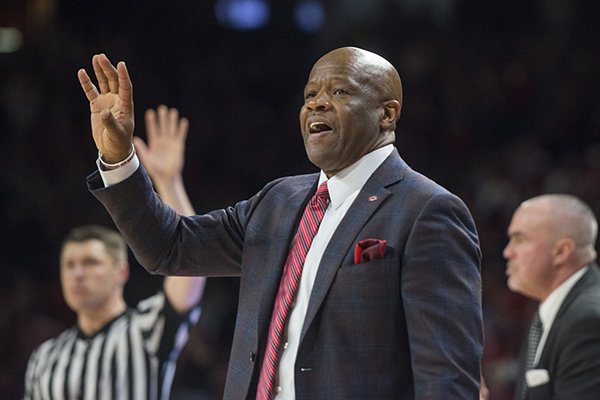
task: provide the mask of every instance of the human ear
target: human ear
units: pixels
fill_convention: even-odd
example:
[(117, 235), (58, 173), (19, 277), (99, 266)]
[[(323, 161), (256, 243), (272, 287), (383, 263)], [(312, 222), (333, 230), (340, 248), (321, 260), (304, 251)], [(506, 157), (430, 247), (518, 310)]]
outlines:
[(553, 251), (553, 255), (556, 263), (561, 264), (565, 262), (571, 255), (574, 251), (576, 247), (574, 240), (570, 238), (563, 238), (556, 241)]
[(380, 122), (380, 127), (381, 131), (388, 131), (395, 130), (396, 122), (400, 115), (401, 108), (400, 103), (396, 100), (388, 100), (383, 103), (383, 111)]
[(118, 266), (118, 271), (119, 279), (123, 287), (125, 285), (129, 278), (129, 266), (127, 262), (120, 262)]

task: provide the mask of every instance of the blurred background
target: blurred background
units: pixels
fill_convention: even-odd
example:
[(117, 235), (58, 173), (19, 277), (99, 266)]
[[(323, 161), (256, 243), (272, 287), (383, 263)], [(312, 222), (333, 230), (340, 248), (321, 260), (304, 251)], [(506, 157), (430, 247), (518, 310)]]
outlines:
[[(462, 197), (472, 211), (479, 230), (484, 257), (482, 267), (486, 344), (483, 368), (493, 400), (512, 399), (515, 359), (534, 304), (507, 290), (502, 253), (511, 214), (521, 201), (544, 192), (565, 192), (580, 196), (600, 215), (600, 3), (595, 1), (541, 0), (216, 0), (103, 0), (0, 0), (0, 292), (0, 398), (15, 399), (21, 397), (24, 369), (32, 348), (74, 322), (74, 317), (63, 302), (58, 279), (58, 255), (62, 238), (75, 224), (98, 223), (113, 227), (107, 213), (87, 190), (83, 178), (95, 168), (96, 153), (89, 129), (89, 106), (79, 86), (75, 71), (82, 67), (91, 72), (91, 55), (104, 51), (112, 61), (126, 60), (133, 81), (138, 135), (144, 136), (143, 111), (163, 103), (177, 108), (191, 121), (184, 179), (197, 212), (226, 206), (253, 195), (268, 181), (280, 176), (317, 171), (306, 159), (298, 125), (298, 113), (308, 72), (318, 57), (337, 46), (354, 45), (377, 52), (395, 64), (403, 80), (405, 98), (396, 144), (407, 163)], [(180, 359), (173, 399), (221, 399), (236, 308), (238, 283), (236, 279), (210, 279), (204, 299), (204, 313)], [(132, 275), (125, 293), (131, 305), (160, 287), (161, 278), (149, 276), (132, 260)]]

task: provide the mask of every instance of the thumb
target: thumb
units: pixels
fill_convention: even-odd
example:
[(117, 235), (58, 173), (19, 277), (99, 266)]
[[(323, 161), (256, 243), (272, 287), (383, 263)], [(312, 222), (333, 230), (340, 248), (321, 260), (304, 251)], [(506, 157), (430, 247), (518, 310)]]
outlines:
[(100, 112), (101, 121), (104, 128), (107, 133), (107, 139), (109, 139), (106, 143), (107, 145), (103, 152), (106, 161), (112, 160), (117, 161), (123, 160), (129, 154), (131, 146), (131, 138), (127, 137), (127, 133), (122, 125), (116, 121), (110, 110), (106, 109)]
[(102, 123), (104, 127), (110, 134), (116, 135), (120, 134), (119, 129), (117, 122), (112, 114), (109, 109), (105, 109), (100, 112)]
[(137, 137), (133, 137), (133, 142), (137, 154), (143, 163), (145, 161), (147, 154), (149, 150), (147, 146), (143, 140), (141, 138)]

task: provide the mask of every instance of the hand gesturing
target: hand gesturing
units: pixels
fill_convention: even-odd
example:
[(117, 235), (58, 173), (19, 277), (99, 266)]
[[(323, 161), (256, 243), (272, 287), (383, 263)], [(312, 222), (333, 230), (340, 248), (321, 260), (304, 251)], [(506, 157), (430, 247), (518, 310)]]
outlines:
[(102, 154), (103, 160), (108, 163), (115, 163), (123, 160), (130, 154), (134, 124), (132, 84), (124, 62), (118, 62), (116, 69), (104, 54), (93, 55), (92, 62), (93, 68), (99, 85), (100, 91), (94, 85), (86, 71), (82, 68), (78, 72), (78, 77), (82, 88), (90, 103), (92, 134), (97, 147)]
[(139, 137), (133, 138), (137, 153), (152, 179), (155, 183), (164, 181), (169, 182), (177, 178), (182, 172), (184, 164), (185, 152), (185, 145), (189, 124), (188, 118), (180, 118), (178, 110), (174, 108), (169, 108), (164, 105), (160, 105), (156, 111), (152, 109), (146, 110), (145, 117), (147, 144)]
[(174, 108), (169, 109), (164, 105), (160, 105), (156, 111), (148, 109), (145, 114), (146, 130), (148, 145), (139, 137), (133, 137), (137, 154), (152, 180), (157, 191), (165, 203), (168, 204), (181, 214), (186, 215), (194, 215), (194, 209), (191, 204), (183, 183), (182, 171), (184, 166), (185, 145), (189, 124), (188, 118), (180, 118), (178, 110)]

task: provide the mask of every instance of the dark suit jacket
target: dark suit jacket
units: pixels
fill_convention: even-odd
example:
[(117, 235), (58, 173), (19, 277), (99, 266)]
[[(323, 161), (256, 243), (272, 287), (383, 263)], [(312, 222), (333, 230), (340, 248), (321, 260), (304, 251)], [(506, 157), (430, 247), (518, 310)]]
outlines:
[[(395, 150), (369, 179), (333, 235), (320, 264), (303, 327), (295, 369), (296, 399), (478, 399), (482, 337), (480, 254), (476, 230), (471, 216), (461, 200), (432, 181), (410, 169)], [(140, 168), (133, 176), (114, 186), (103, 188), (97, 172), (87, 177), (90, 187), (110, 213), (141, 264), (151, 273), (220, 276), (241, 276), (238, 313), (225, 392), (225, 399), (254, 398), (271, 313), (287, 251), (305, 205), (316, 189), (318, 174), (287, 177), (271, 182), (252, 198), (228, 208), (193, 217), (182, 217), (163, 204), (153, 192), (147, 174)], [(357, 242), (367, 238), (386, 239), (388, 244), (385, 258), (355, 265), (353, 255)]]
[[(558, 312), (549, 333), (538, 363), (535, 369), (546, 369), (551, 379), (548, 383), (528, 389), (529, 400), (595, 400), (600, 399), (600, 271), (597, 265), (593, 263), (590, 268), (569, 292)], [(521, 387), (524, 383), (525, 371), (525, 365), (523, 351), (520, 360), (519, 374), (521, 378), (517, 385), (516, 393), (520, 393)]]

